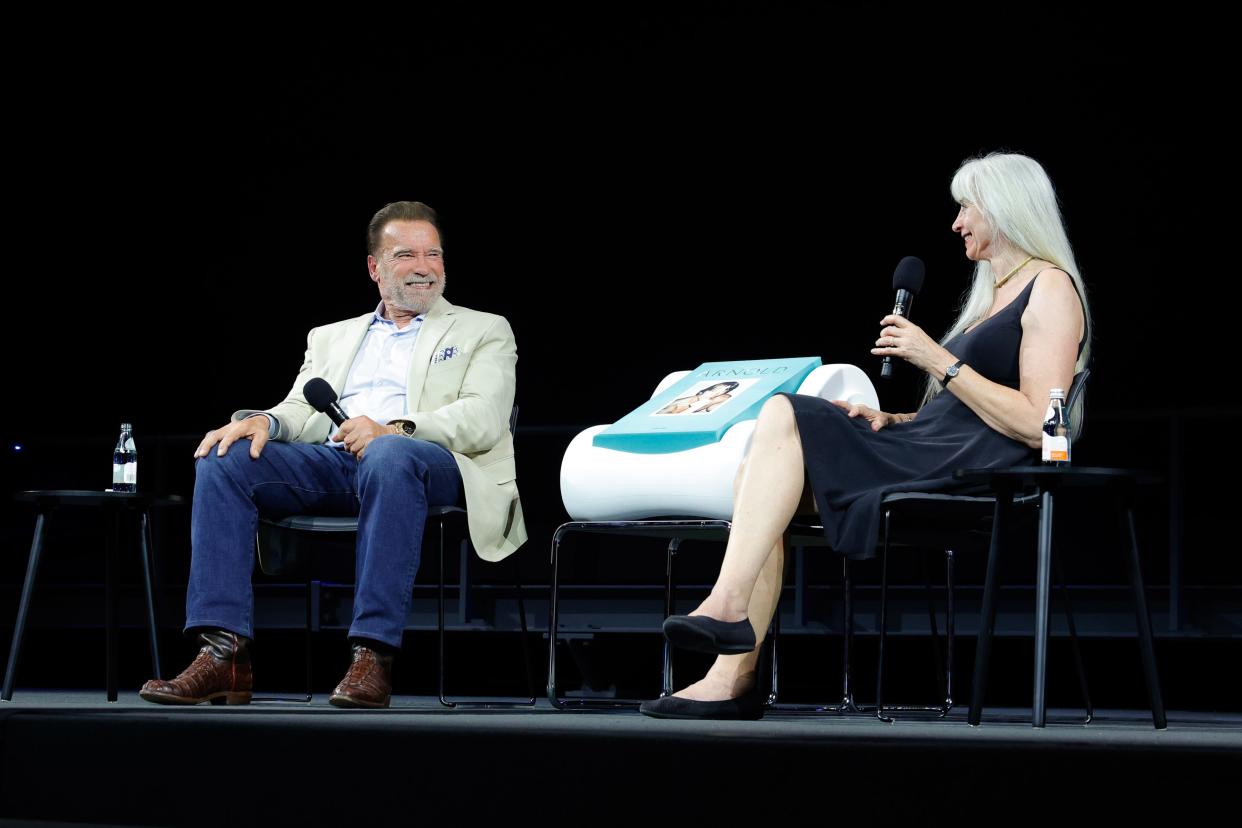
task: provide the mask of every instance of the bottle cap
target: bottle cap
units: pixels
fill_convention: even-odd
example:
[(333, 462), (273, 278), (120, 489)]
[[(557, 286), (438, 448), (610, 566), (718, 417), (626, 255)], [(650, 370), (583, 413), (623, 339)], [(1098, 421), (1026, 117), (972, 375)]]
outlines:
[(132, 427), (130, 423), (121, 423), (121, 430), (126, 431), (131, 431)]
[(1049, 399), (1065, 399), (1065, 393), (1063, 389), (1059, 388), (1051, 388), (1049, 394)]

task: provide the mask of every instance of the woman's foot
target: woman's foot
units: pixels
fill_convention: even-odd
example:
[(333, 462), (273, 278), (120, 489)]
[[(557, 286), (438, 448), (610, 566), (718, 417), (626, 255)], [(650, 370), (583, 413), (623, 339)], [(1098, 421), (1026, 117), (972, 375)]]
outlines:
[(645, 702), (639, 707), (642, 714), (656, 718), (679, 719), (752, 720), (762, 718), (765, 707), (755, 684), (755, 673), (747, 673), (737, 679), (721, 679), (711, 674), (703, 680), (692, 685), (673, 695)]
[(744, 655), (754, 651), (757, 642), (754, 628), (746, 618), (736, 621), (721, 621), (705, 614), (685, 616), (671, 616), (663, 622), (663, 633), (669, 643), (682, 649), (720, 655)]
[(733, 677), (715, 675), (710, 671), (703, 679), (676, 692), (674, 696), (696, 701), (723, 701), (741, 697), (753, 688), (757, 675), (752, 672)]

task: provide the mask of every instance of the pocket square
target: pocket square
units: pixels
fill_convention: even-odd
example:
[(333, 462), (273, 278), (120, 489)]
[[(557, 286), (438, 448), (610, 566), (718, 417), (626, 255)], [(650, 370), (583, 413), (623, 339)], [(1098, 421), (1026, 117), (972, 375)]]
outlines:
[(463, 352), (462, 349), (456, 346), (448, 346), (435, 353), (432, 359), (432, 364), (443, 362), (458, 356)]

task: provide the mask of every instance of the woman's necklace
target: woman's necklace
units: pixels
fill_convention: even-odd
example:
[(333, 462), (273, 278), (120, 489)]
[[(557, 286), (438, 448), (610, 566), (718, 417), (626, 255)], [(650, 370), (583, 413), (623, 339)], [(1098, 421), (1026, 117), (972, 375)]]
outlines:
[(1027, 258), (994, 284), (994, 288), (998, 290), (1014, 275), (1023, 267), (1031, 261), (1033, 260), (1034, 256), (1028, 256)]

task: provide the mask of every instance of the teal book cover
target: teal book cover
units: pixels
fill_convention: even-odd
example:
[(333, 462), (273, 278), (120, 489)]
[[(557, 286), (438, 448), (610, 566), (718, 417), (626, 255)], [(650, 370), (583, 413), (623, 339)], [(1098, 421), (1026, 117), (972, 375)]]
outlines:
[(817, 356), (792, 358), (704, 363), (683, 378), (593, 437), (593, 446), (635, 453), (662, 453), (680, 451), (716, 442), (734, 423), (756, 418), (764, 402), (774, 394), (782, 392), (795, 393), (808, 374), (823, 363)]

